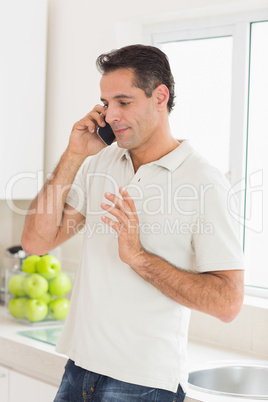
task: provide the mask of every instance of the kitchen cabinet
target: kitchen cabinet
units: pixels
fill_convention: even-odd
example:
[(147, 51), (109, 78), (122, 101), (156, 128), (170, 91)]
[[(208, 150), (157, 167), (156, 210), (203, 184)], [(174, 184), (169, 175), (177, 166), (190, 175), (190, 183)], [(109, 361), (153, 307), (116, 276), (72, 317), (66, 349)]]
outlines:
[[(33, 384), (37, 380), (45, 385), (49, 384), (56, 390), (60, 385), (65, 366), (68, 359), (65, 355), (59, 354), (55, 352), (55, 346), (47, 343), (38, 341), (19, 334), (22, 331), (29, 330), (29, 327), (12, 319), (7, 313), (5, 307), (0, 306), (0, 328), (0, 367), (2, 366), (14, 372), (27, 377), (31, 380), (34, 379)], [(38, 328), (43, 328), (43, 326), (38, 325)], [(2, 402), (1, 393), (0, 394), (0, 401)], [(39, 398), (37, 398), (35, 402), (39, 402)], [(46, 402), (50, 402), (49, 398)]]
[(0, 169), (1, 173), (0, 186), (0, 199), (33, 199), (43, 182), (44, 142), (45, 98), (46, 66), (47, 9), (47, 0), (1, 0), (0, 5), (0, 140)]
[(0, 393), (2, 402), (18, 402), (16, 401), (25, 402), (46, 402), (53, 401), (55, 397), (57, 391), (57, 387), (50, 385), (10, 369), (0, 366)]
[(18, 402), (16, 401), (25, 402), (49, 402), (54, 400), (57, 390), (55, 386), (50, 385), (22, 374), (16, 372), (10, 369), (9, 378), (9, 398), (7, 402)]
[(9, 371), (4, 367), (0, 366), (0, 390), (1, 400), (4, 402), (8, 401), (8, 387), (9, 381), (8, 377)]

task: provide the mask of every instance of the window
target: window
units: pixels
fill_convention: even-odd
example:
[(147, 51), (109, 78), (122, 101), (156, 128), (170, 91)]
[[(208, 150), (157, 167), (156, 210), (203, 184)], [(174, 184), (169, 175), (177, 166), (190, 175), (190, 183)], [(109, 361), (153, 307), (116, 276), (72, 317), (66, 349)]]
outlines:
[(150, 42), (160, 48), (168, 55), (176, 83), (176, 105), (170, 117), (171, 130), (176, 138), (190, 138), (197, 149), (226, 175), (239, 199), (240, 209), (237, 219), (241, 225), (241, 238), (247, 259), (245, 282), (250, 293), (268, 295), (268, 269), (266, 263), (265, 247), (268, 242), (268, 226), (267, 221), (268, 201), (268, 158), (265, 154), (268, 132), (268, 10), (264, 12), (244, 15), (205, 20), (181, 21), (163, 25), (154, 25), (146, 28), (146, 35), (150, 37)]
[(268, 243), (268, 160), (267, 156), (268, 136), (268, 49), (267, 45), (268, 41), (268, 21), (264, 22), (254, 23), (251, 26), (251, 46), (250, 69), (248, 132), (247, 183), (246, 211), (245, 218), (245, 250), (248, 263), (250, 268), (246, 273), (246, 283), (259, 288), (268, 288), (268, 273), (267, 260), (265, 251)]
[(171, 42), (161, 44), (161, 49), (168, 55), (176, 85), (176, 105), (170, 119), (172, 133), (179, 138), (189, 138), (197, 149), (212, 163), (225, 173), (229, 172), (229, 157), (231, 84), (232, 62), (232, 36), (227, 37), (209, 38), (203, 39)]

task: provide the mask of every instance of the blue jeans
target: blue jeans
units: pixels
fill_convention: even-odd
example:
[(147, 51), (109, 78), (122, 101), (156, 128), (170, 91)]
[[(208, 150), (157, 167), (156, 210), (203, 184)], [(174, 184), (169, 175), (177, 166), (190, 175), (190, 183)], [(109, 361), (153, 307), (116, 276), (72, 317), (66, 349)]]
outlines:
[(56, 396), (53, 402), (82, 402), (86, 401), (95, 402), (181, 402), (184, 400), (185, 394), (180, 386), (180, 384), (176, 394), (169, 391), (131, 384), (113, 379), (109, 377), (85, 370), (75, 365), (73, 361), (69, 359), (65, 368), (65, 372), (63, 376), (62, 381)]

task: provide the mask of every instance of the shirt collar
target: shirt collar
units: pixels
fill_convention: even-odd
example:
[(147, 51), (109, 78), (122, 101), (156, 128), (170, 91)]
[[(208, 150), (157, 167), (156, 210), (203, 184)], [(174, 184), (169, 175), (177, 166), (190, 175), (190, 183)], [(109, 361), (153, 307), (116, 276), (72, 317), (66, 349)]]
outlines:
[[(152, 165), (154, 164), (167, 169), (171, 172), (172, 172), (184, 162), (184, 161), (194, 150), (189, 140), (183, 140), (179, 146), (177, 147), (172, 151), (161, 158), (155, 161), (148, 163), (147, 166)], [(128, 150), (124, 149), (121, 156), (121, 160), (131, 160), (130, 154)]]

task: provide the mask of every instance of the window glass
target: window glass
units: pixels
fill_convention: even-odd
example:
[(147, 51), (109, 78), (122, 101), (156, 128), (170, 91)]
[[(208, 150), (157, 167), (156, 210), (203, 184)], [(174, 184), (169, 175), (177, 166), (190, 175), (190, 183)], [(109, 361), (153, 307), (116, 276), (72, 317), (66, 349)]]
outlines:
[(173, 136), (180, 139), (189, 138), (193, 144), (207, 159), (224, 173), (229, 172), (229, 150), (230, 128), (231, 96), (232, 52), (232, 36), (179, 41), (159, 44), (159, 47), (168, 55), (176, 85), (176, 105), (170, 116), (170, 122)]
[(249, 107), (247, 174), (246, 206), (245, 227), (245, 251), (248, 263), (248, 268), (246, 272), (246, 284), (258, 287), (264, 287), (268, 288), (268, 273), (266, 252), (268, 241), (268, 163), (267, 150), (268, 142), (267, 138), (268, 134), (268, 28), (268, 21), (255, 23), (251, 24), (251, 45)]

